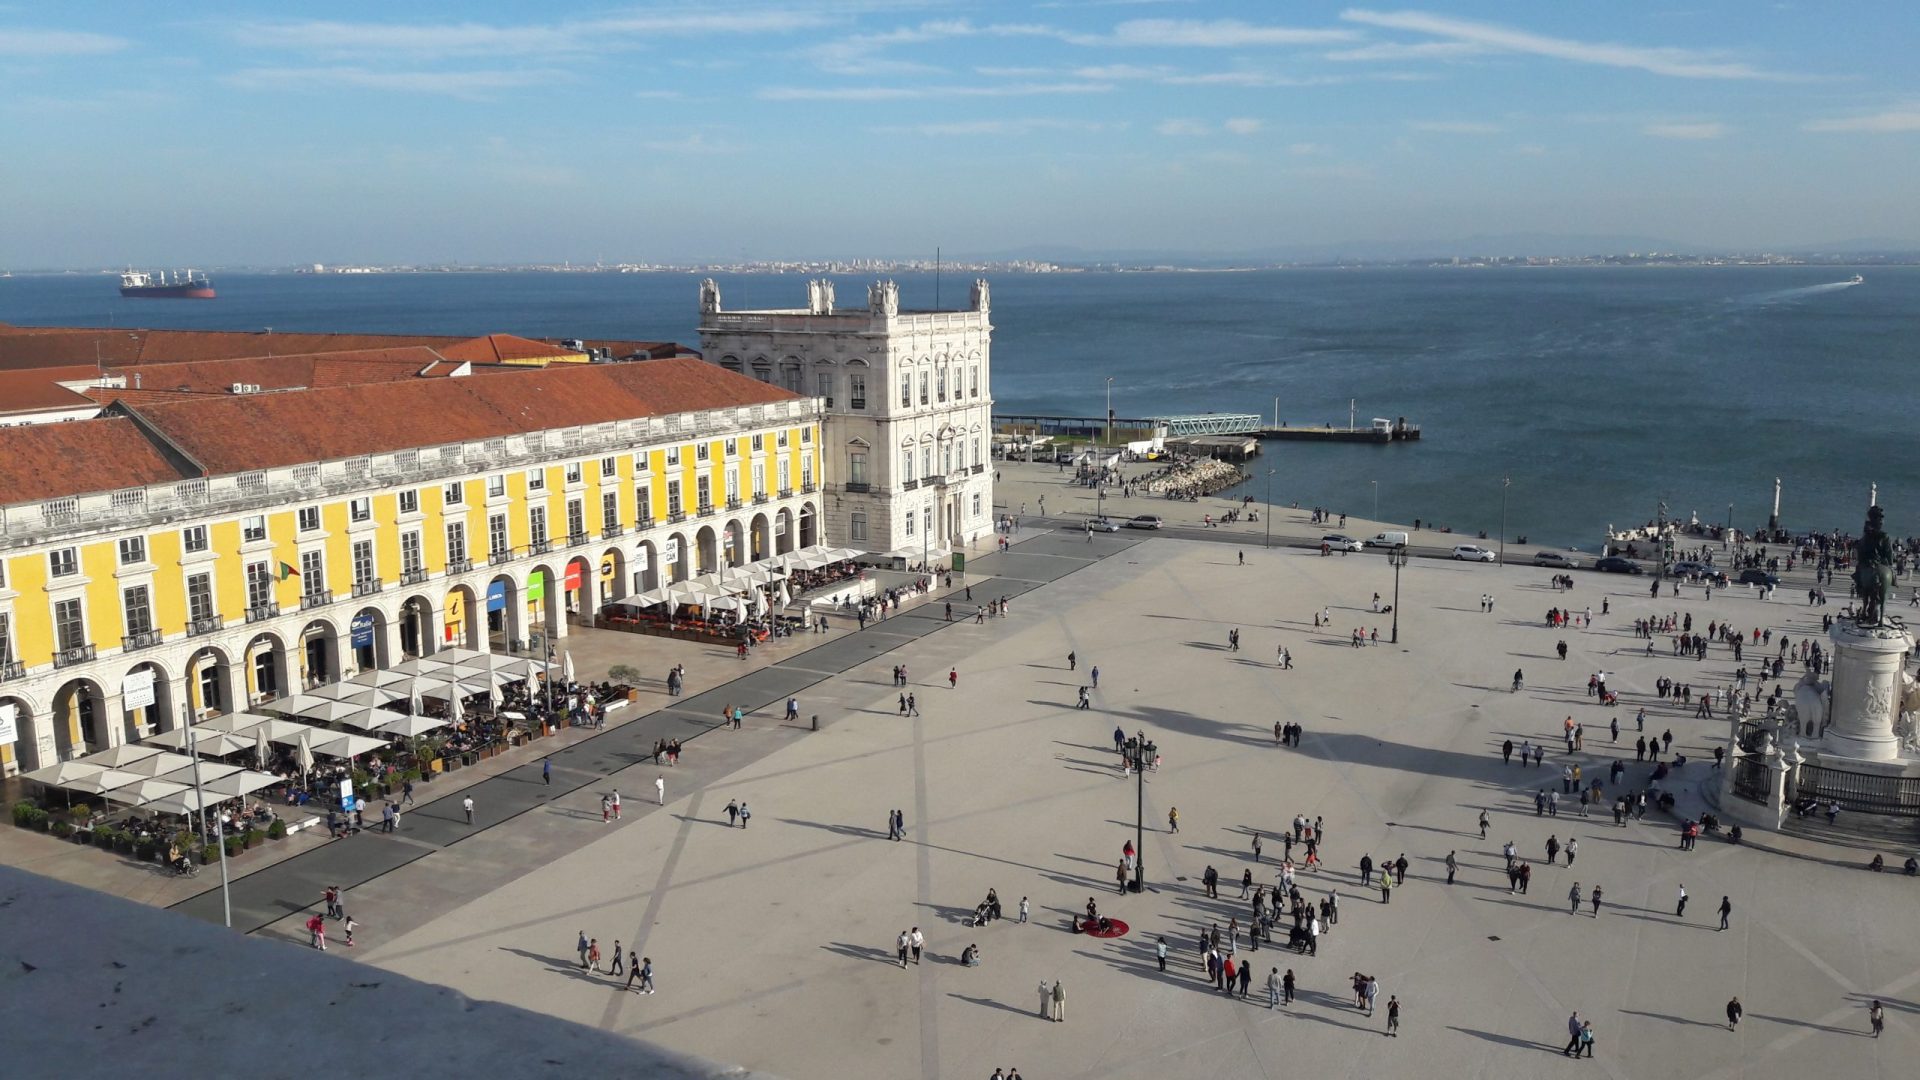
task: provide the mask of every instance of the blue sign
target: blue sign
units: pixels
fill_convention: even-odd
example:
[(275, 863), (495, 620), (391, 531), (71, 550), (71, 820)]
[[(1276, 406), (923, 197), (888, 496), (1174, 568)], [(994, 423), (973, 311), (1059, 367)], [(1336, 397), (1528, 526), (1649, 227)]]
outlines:
[(489, 612), (496, 611), (504, 611), (507, 605), (506, 582), (501, 580), (496, 580), (489, 585), (486, 595), (486, 608)]
[(354, 617), (350, 625), (352, 647), (357, 648), (371, 647), (374, 643), (374, 614), (369, 611), (364, 611)]

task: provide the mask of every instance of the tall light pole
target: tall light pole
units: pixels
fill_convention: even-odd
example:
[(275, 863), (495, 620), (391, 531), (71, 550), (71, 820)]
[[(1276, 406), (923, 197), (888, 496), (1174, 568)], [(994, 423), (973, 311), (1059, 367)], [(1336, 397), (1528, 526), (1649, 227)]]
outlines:
[(1378, 491), (1377, 479), (1369, 482), (1372, 489), (1373, 503), (1373, 519), (1376, 523), (1380, 521), (1379, 514)]
[(1137, 779), (1135, 862), (1135, 872), (1131, 889), (1135, 892), (1143, 892), (1145, 884), (1144, 859), (1144, 775), (1152, 755), (1151, 746), (1142, 735), (1131, 750), (1133, 757), (1132, 763)]
[(1112, 395), (1113, 377), (1105, 377), (1106, 389), (1106, 445), (1111, 446), (1113, 442), (1113, 424)]
[[(193, 713), (190, 701), (191, 689), (189, 685), (182, 703), (182, 713), (186, 736), (186, 751), (192, 759), (193, 784), (201, 821), (201, 840), (203, 849), (206, 842), (207, 817), (204, 790), (201, 783), (200, 760), (198, 756)], [(218, 844), (224, 919), (224, 925), (230, 930), (232, 926), (231, 903), (224, 832), (218, 836)]]
[(1400, 606), (1400, 572), (1409, 559), (1409, 550), (1407, 545), (1394, 545), (1388, 552), (1388, 559), (1394, 570), (1394, 593), (1392, 635), (1391, 642), (1397, 645), (1398, 618)]
[(1265, 538), (1263, 547), (1270, 548), (1271, 542), (1272, 488), (1273, 477), (1276, 471), (1271, 466), (1267, 471)]
[(1504, 543), (1507, 524), (1508, 491), (1511, 482), (1509, 477), (1503, 477), (1502, 486), (1502, 510), (1499, 540), (1499, 552), (1496, 560), (1500, 565), (1504, 565)]

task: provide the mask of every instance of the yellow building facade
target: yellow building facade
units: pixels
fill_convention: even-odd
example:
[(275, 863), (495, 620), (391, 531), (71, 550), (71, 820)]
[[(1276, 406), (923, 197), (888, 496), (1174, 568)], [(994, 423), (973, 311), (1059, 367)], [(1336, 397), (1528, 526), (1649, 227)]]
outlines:
[(185, 707), (202, 716), (229, 712), (451, 645), (501, 652), (565, 635), (570, 621), (587, 625), (604, 604), (727, 566), (737, 566), (821, 543), (820, 403), (766, 387), (770, 401), (521, 432), (19, 503), (0, 502), (0, 774), (11, 775), (171, 729)]

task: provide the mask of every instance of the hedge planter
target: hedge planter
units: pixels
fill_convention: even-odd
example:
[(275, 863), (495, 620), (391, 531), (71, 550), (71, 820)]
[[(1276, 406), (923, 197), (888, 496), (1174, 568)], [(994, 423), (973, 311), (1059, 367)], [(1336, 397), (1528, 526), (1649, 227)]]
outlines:
[(287, 834), (286, 826), (284, 822), (276, 819), (269, 827), (267, 831), (268, 838), (272, 840), (280, 840), (285, 838)]
[(54, 821), (50, 827), (53, 835), (58, 838), (65, 839), (71, 838), (75, 831), (72, 825), (66, 821)]
[(227, 837), (224, 842), (226, 854), (229, 858), (238, 857), (245, 849), (244, 841), (239, 837)]

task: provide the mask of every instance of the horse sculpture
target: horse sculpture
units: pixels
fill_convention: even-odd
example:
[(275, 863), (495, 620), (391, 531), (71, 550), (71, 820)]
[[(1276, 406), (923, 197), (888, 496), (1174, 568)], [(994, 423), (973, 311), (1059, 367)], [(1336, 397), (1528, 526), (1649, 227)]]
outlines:
[(1856, 625), (1863, 627), (1880, 626), (1885, 619), (1886, 600), (1892, 595), (1894, 575), (1894, 556), (1893, 545), (1884, 528), (1884, 512), (1878, 505), (1870, 507), (1862, 535), (1856, 544), (1856, 568), (1852, 576), (1856, 590), (1857, 606)]

